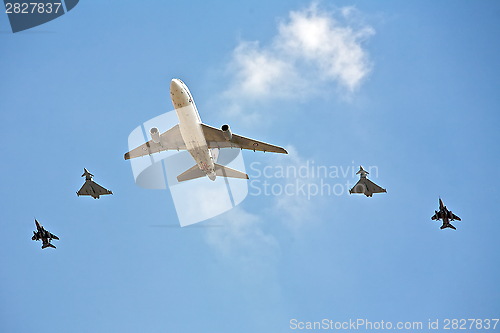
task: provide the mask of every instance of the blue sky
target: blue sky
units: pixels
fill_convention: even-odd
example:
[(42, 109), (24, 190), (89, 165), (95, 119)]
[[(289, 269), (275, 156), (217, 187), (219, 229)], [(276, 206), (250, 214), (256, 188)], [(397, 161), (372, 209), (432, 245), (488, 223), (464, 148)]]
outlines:
[[(307, 1), (192, 2), (81, 1), (72, 11), (51, 22), (21, 33), (11, 34), (7, 15), (0, 15), (0, 123), (2, 127), (1, 207), (0, 332), (291, 332), (290, 319), (302, 322), (363, 320), (395, 323), (439, 321), (441, 331), (445, 319), (499, 319), (499, 229), (496, 210), (500, 197), (495, 185), (496, 168), (500, 163), (499, 149), (500, 3), (493, 1), (382, 1), (344, 1), (311, 3)], [(168, 91), (171, 78), (181, 78), (192, 92), (203, 122), (216, 127), (228, 123), (233, 132), (288, 148), (289, 156), (242, 152), (250, 184), (260, 188), (265, 180), (277, 190), (291, 183), (313, 188), (322, 181), (345, 191), (339, 195), (257, 195), (251, 186), (247, 198), (234, 209), (191, 228), (175, 228), (179, 223), (169, 190), (147, 190), (135, 185), (130, 162), (123, 160), (130, 132), (149, 119), (173, 110)], [(350, 171), (337, 178), (258, 176), (251, 166), (276, 171), (281, 167), (313, 165)], [(374, 168), (370, 178), (389, 192), (371, 197), (347, 195), (344, 184), (358, 181), (351, 173), (361, 165)], [(97, 200), (74, 195), (83, 183), (84, 167), (94, 174), (97, 182), (115, 193)], [(463, 221), (455, 223), (457, 230), (439, 230), (439, 222), (430, 221), (439, 198)], [(50, 231), (60, 237), (55, 249), (40, 250), (41, 244), (31, 241), (34, 216)]]

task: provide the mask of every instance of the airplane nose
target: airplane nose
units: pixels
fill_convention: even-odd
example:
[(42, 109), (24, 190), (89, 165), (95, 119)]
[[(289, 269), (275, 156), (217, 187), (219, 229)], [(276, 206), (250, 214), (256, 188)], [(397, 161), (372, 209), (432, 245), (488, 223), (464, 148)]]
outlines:
[(180, 90), (181, 87), (179, 81), (178, 83), (178, 79), (172, 79), (170, 86), (170, 91), (173, 92)]

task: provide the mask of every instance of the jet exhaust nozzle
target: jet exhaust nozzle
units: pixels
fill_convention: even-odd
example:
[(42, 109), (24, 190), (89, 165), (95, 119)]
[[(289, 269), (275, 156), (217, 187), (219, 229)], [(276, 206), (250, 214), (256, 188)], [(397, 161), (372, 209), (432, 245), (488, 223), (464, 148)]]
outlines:
[(225, 124), (223, 125), (222, 125), (221, 129), (223, 133), (223, 135), (226, 141), (231, 141), (232, 139), (232, 133), (230, 129), (229, 125)]
[(158, 128), (154, 127), (150, 129), (150, 131), (151, 137), (153, 142), (158, 143), (160, 142), (160, 137)]

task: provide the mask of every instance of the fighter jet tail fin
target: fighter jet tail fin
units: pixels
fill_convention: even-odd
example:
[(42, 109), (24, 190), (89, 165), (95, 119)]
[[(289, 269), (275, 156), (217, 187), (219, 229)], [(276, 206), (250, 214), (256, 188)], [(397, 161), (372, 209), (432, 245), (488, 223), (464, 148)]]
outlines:
[(206, 176), (206, 174), (197, 166), (199, 165), (196, 165), (194, 166), (178, 176), (177, 175), (177, 180), (180, 182), (200, 178)]
[(456, 226), (455, 228), (452, 224), (449, 224), (441, 226), (441, 229), (450, 228), (454, 230), (456, 230)]
[(250, 179), (249, 178), (247, 174), (230, 168), (219, 164), (215, 164), (215, 171), (217, 176), (232, 178), (246, 179)]

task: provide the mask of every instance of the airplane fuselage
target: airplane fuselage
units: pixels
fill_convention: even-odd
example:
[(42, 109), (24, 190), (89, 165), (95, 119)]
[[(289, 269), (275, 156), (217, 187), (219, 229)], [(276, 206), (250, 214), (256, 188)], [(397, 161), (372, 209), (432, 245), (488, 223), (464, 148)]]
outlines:
[(179, 127), (181, 135), (188, 151), (196, 162), (199, 168), (212, 180), (216, 180), (215, 167), (211, 151), (209, 150), (201, 124), (201, 119), (191, 94), (186, 85), (180, 79), (172, 79), (170, 87), (170, 91), (172, 102), (177, 114), (179, 121)]
[(441, 210), (442, 220), (443, 223), (442, 228), (445, 228), (450, 226), (451, 224), (449, 222), (448, 214), (447, 210)]

